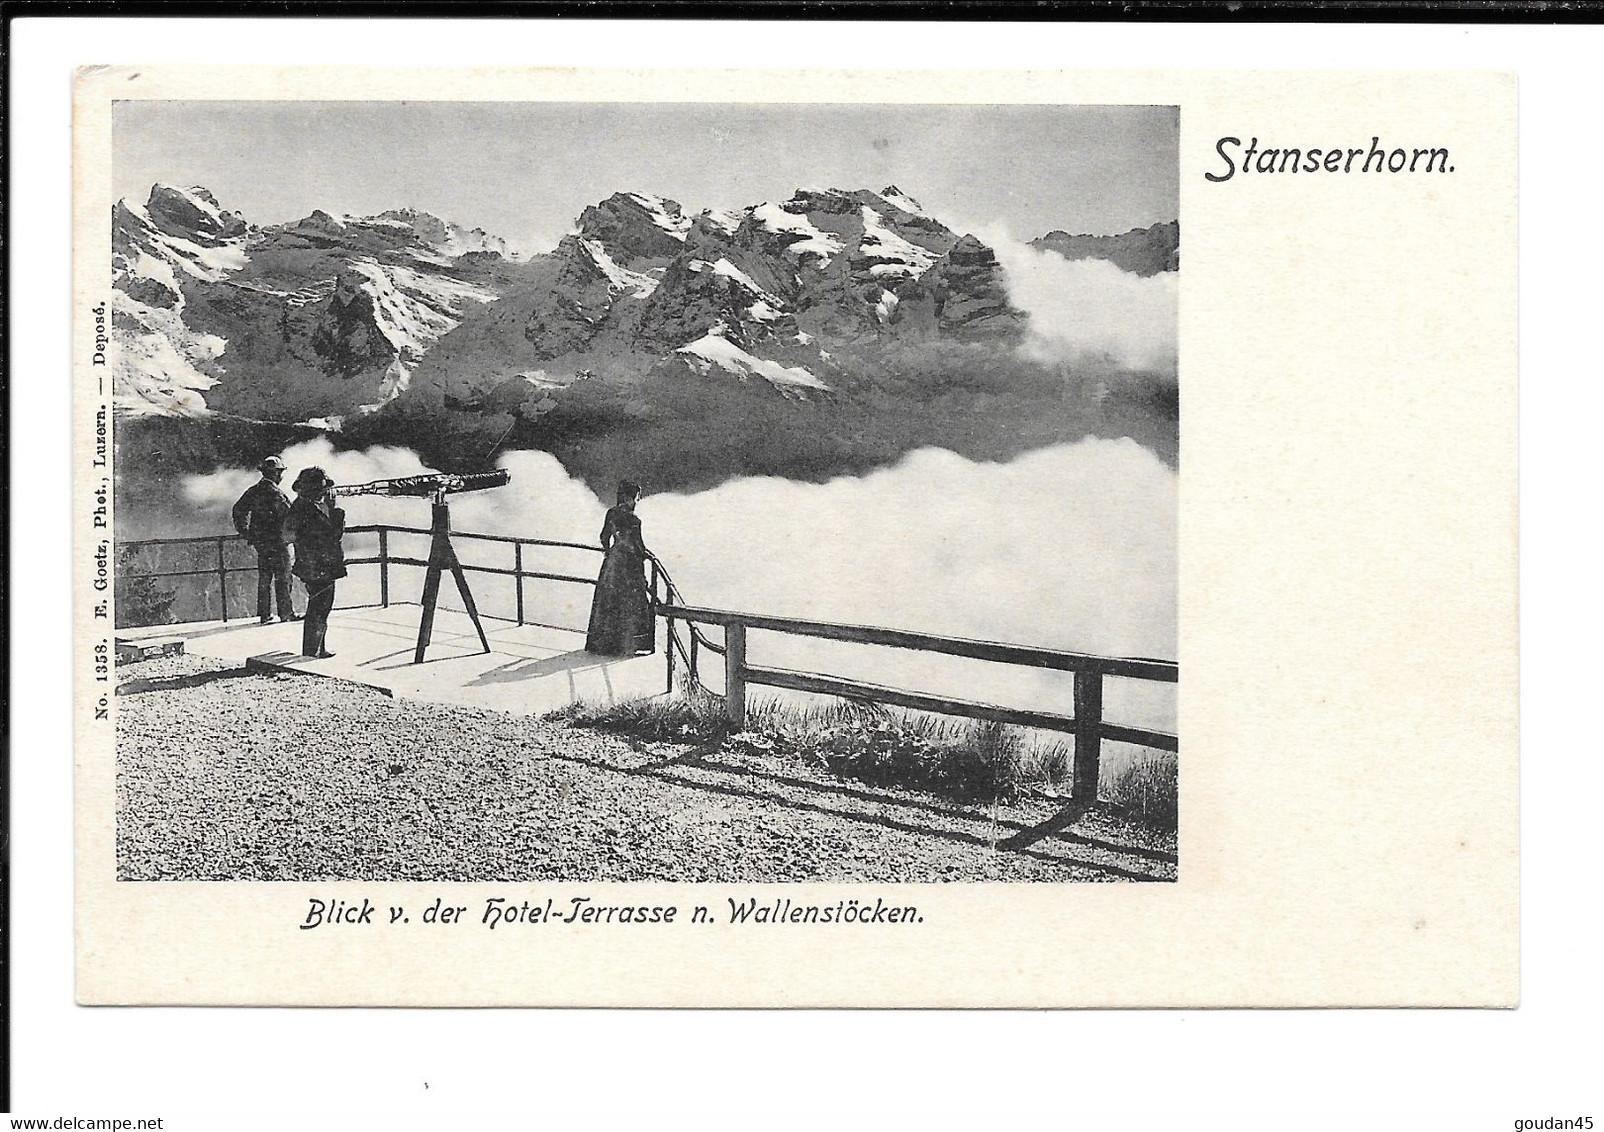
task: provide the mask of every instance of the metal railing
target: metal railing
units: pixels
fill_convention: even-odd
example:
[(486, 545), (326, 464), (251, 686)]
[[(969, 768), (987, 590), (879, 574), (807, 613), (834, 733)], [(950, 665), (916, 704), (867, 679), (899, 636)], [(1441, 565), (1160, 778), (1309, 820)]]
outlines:
[[(169, 578), (197, 577), (216, 578), (219, 584), (222, 620), (229, 620), (227, 577), (231, 574), (256, 573), (256, 565), (232, 566), (227, 565), (226, 551), (229, 544), (245, 544), (244, 538), (236, 534), (219, 535), (174, 537), (117, 542), (116, 549), (119, 556), (118, 577)], [(216, 566), (190, 570), (129, 570), (123, 560), (132, 552), (150, 547), (177, 546), (216, 546)]]
[[(487, 534), (454, 530), (452, 538), (513, 546), (513, 568), (461, 563), (463, 571), (513, 578), (515, 589), (515, 621), (519, 626), (528, 624), (525, 579), (594, 586), (597, 578), (525, 568), (524, 559), (525, 548), (552, 548), (604, 553), (598, 545), (574, 542)], [(216, 578), (219, 584), (222, 621), (230, 620), (228, 578), (231, 574), (257, 573), (255, 564), (234, 566), (227, 565), (227, 545), (245, 543), (242, 535), (226, 534), (126, 541), (118, 543), (119, 553), (134, 552), (150, 546), (216, 546), (216, 565), (202, 569), (129, 571), (135, 576), (150, 578)], [(430, 528), (385, 524), (364, 524), (345, 527), (346, 535), (377, 534), (378, 554), (346, 557), (346, 566), (377, 565), (379, 572), (380, 606), (391, 606), (391, 566), (428, 567), (427, 559), (390, 553), (391, 535), (430, 537)], [(684, 623), (689, 641), (683, 640), (673, 619), (667, 619), (665, 650), (667, 691), (673, 691), (676, 655), (688, 679), (697, 683), (698, 652), (702, 648), (723, 653), (694, 623)], [(649, 558), (649, 590), (654, 608), (685, 600), (669, 573), (657, 557)]]
[[(594, 586), (596, 578), (524, 569), (523, 552), (525, 547), (562, 548), (601, 553), (600, 546), (571, 542), (484, 534), (453, 530), (451, 537), (514, 546), (514, 567), (508, 568), (462, 563), (462, 570), (514, 578), (516, 590), (516, 622), (526, 625), (524, 580), (530, 578)], [(378, 564), (380, 572), (381, 606), (389, 606), (389, 569), (393, 565), (427, 568), (428, 559), (389, 554), (389, 536), (395, 534), (429, 537), (432, 533), (429, 528), (384, 524), (366, 524), (346, 527), (346, 534), (378, 534), (378, 555), (346, 557), (346, 565)]]

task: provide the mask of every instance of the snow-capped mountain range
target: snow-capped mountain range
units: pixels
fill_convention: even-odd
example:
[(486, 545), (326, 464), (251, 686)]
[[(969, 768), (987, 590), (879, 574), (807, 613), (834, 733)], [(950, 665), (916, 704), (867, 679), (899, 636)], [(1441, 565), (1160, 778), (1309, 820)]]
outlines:
[(120, 408), (134, 412), (196, 414), (215, 409), (276, 421), (378, 407), (405, 387), (408, 375), (435, 342), (458, 323), (465, 307), (492, 301), (500, 291), (502, 265), (511, 263), (503, 240), (410, 209), (367, 217), (333, 217), (321, 210), (290, 224), (259, 228), (224, 210), (206, 189), (156, 185), (144, 206), (121, 200), (113, 214), (113, 332), (118, 348), (115, 389)]
[[(710, 209), (690, 214), (677, 202), (639, 192), (618, 193), (582, 211), (572, 232), (550, 253), (523, 258), (510, 254), (504, 241), (413, 209), (339, 218), (320, 211), (291, 223), (259, 227), (224, 209), (206, 189), (156, 185), (143, 206), (123, 199), (113, 211), (113, 325), (116, 403), (126, 413), (195, 416), (215, 413), (266, 421), (335, 421), (389, 407), (402, 414), (502, 413), (533, 420), (579, 387), (605, 385), (645, 404), (695, 388), (704, 399), (723, 389), (794, 402), (851, 397), (895, 352), (954, 342), (1011, 348), (1025, 332), (1027, 316), (1010, 302), (1006, 280), (990, 247), (948, 228), (901, 190), (806, 190), (733, 213)], [(1109, 238), (1051, 234), (1036, 243), (1072, 258), (1105, 258), (1134, 271), (1173, 270), (1178, 239), (1173, 223)]]

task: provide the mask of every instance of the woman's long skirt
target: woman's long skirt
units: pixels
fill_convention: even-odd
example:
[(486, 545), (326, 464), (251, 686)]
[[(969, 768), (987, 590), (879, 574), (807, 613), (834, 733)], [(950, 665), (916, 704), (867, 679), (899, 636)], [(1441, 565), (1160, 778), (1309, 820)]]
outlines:
[(646, 584), (643, 561), (638, 557), (615, 549), (607, 552), (596, 586), (587, 633), (586, 649), (595, 655), (630, 656), (655, 650), (655, 622)]

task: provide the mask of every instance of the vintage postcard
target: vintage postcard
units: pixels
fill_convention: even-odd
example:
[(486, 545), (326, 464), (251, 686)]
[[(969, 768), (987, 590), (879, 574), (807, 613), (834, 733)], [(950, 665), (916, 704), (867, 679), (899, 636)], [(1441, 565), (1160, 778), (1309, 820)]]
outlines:
[(116, 65), (78, 75), (75, 129), (78, 995), (82, 1003), (791, 1006), (1513, 1005), (1518, 991), (1515, 688), (1515, 89), (1502, 74), (400, 70)]

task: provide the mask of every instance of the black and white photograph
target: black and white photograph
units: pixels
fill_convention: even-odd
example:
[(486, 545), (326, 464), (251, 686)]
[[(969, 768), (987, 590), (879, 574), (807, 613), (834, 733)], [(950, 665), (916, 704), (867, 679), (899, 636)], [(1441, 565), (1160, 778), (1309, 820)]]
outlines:
[[(111, 409), (95, 431), (109, 446), (115, 660), (115, 860), (117, 881), (374, 881), (776, 883), (1174, 882), (1184, 874), (1176, 834), (1184, 803), (1177, 719), (1182, 236), (1179, 107), (1135, 104), (312, 100), (115, 100), (110, 108), (111, 251), (98, 318)], [(835, 896), (806, 915), (845, 916)]]
[[(1510, 34), (1252, 36), (1247, 26), (1122, 29), (824, 21), (111, 20), (98, 43), (65, 16), (49, 57), (18, 51), (12, 101), (37, 128), (17, 145), (12, 223), (16, 503), (14, 829), (18, 1015), (43, 1034), (14, 1050), (32, 1121), (176, 1128), (189, 1110), (208, 1126), (433, 1126), (475, 1113), (520, 1121), (684, 1112), (707, 1124), (1064, 1114), (1110, 1123), (1403, 1127), (1437, 1093), (1462, 1127), (1552, 1128), (1586, 1114), (1587, 1043), (1543, 1038), (1543, 1026), (1579, 1017), (1575, 886), (1588, 774), (1569, 727), (1522, 760), (1523, 702), (1573, 698), (1585, 665), (1554, 679), (1522, 668), (1522, 576), (1580, 634), (1574, 574), (1525, 575), (1522, 494), (1566, 498), (1517, 457), (1541, 412), (1586, 421), (1565, 328), (1585, 325), (1588, 230), (1557, 126), (1598, 81), (1581, 47), (1501, 63)], [(1523, 451), (1579, 472), (1590, 449), (1570, 442)], [(1525, 810), (1545, 779), (1566, 806)]]

